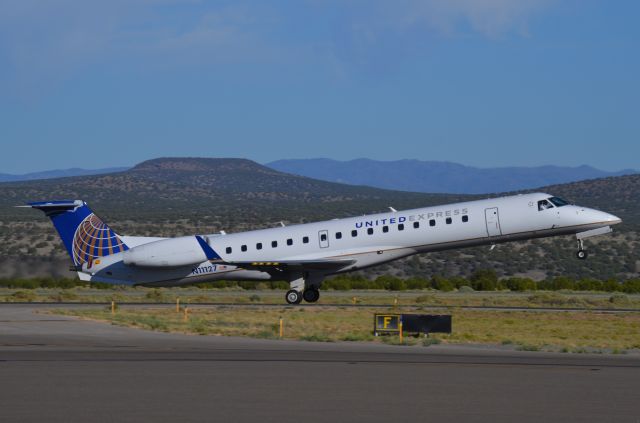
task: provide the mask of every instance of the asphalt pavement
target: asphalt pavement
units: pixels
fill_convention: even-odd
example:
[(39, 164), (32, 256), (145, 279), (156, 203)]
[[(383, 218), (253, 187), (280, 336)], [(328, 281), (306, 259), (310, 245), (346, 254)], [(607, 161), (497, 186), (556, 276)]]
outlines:
[(512, 351), (496, 348), (433, 345), (409, 347), (359, 343), (319, 343), (157, 333), (42, 313), (48, 305), (0, 305), (0, 422), (243, 422), (247, 421), (274, 422), (356, 422), (422, 421), (445, 422), (640, 422), (640, 355), (570, 354)]

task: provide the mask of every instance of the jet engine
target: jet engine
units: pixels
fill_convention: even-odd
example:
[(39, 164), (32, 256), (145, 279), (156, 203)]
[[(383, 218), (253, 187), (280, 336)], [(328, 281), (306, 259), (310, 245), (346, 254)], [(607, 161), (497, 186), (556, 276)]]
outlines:
[(187, 236), (183, 237), (160, 240), (137, 246), (123, 252), (123, 262), (125, 265), (142, 267), (177, 267), (198, 264), (210, 260), (220, 258), (202, 238), (198, 236)]

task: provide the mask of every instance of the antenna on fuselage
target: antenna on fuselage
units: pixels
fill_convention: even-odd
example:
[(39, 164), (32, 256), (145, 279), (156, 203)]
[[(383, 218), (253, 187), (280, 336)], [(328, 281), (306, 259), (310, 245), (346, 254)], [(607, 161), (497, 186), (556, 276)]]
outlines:
[(396, 209), (390, 206), (388, 208), (391, 210), (389, 211), (396, 213), (397, 211)]
[(284, 222), (282, 221), (278, 222), (280, 223), (281, 227), (285, 227), (286, 226)]

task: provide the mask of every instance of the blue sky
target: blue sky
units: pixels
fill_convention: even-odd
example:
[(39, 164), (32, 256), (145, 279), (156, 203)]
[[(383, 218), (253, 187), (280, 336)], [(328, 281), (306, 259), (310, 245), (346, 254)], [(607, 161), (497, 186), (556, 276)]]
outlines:
[(209, 1), (135, 0), (83, 1), (0, 0), (0, 173), (21, 173), (46, 169), (76, 167), (94, 168), (127, 165), (158, 156), (244, 157), (264, 162), (282, 158), (351, 158), (444, 160), (482, 167), (589, 164), (604, 169), (640, 168), (640, 24), (640, 1), (487, 0), (373, 0)]

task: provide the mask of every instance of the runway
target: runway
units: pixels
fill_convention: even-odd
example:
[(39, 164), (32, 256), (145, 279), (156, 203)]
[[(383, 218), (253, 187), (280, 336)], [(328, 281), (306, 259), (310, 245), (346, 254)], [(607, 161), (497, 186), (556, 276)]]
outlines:
[(150, 332), (35, 312), (48, 308), (43, 305), (0, 305), (0, 420), (4, 422), (85, 422), (266, 421), (283, 422), (370, 421), (507, 422), (521, 421), (640, 422), (640, 355), (582, 355), (511, 351), (481, 347), (421, 346), (411, 347), (349, 343), (315, 343), (181, 335)]

